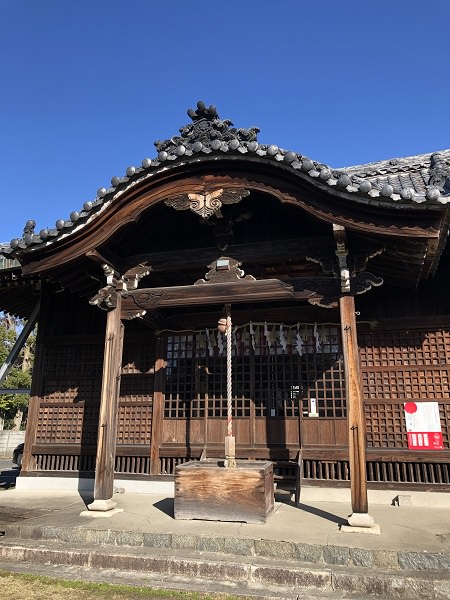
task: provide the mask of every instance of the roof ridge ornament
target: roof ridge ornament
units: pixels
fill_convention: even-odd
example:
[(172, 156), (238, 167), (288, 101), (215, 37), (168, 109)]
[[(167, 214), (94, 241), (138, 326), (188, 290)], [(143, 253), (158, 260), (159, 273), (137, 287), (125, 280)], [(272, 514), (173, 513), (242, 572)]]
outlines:
[(234, 142), (237, 149), (241, 142), (257, 142), (257, 135), (260, 130), (256, 127), (246, 128), (235, 128), (231, 120), (220, 118), (214, 105), (207, 107), (203, 101), (198, 101), (196, 110), (189, 108), (187, 113), (193, 122), (184, 126), (179, 129), (181, 136), (174, 136), (164, 141), (156, 140), (154, 144), (159, 154), (159, 158), (164, 160), (173, 151), (179, 156), (192, 152), (217, 150), (221, 149), (222, 144)]
[(219, 118), (216, 107), (212, 104), (208, 108), (203, 101), (197, 101), (197, 110), (189, 108), (187, 111), (188, 116), (192, 119), (193, 122), (197, 121), (203, 118), (208, 118), (212, 119), (215, 118)]
[(428, 189), (435, 188), (441, 192), (443, 192), (446, 185), (450, 185), (450, 170), (442, 153), (436, 152), (431, 155), (430, 159), (429, 178), (427, 186)]
[(34, 232), (36, 226), (36, 222), (33, 220), (27, 220), (24, 227), (23, 231), (23, 235), (22, 238), (26, 245), (30, 245), (31, 244), (33, 240)]

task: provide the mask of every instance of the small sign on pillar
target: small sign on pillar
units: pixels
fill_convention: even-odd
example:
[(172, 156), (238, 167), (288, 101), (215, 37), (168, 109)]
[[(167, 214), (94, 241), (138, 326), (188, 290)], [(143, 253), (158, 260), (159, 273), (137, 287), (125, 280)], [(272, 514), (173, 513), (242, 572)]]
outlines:
[(406, 402), (404, 405), (407, 435), (408, 441), (408, 448), (411, 450), (443, 450), (443, 441), (438, 402)]

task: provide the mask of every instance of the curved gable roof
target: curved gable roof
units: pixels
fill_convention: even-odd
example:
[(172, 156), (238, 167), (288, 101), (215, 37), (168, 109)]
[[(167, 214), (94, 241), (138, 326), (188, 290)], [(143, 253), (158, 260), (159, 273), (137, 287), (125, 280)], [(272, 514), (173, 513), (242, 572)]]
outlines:
[(153, 159), (145, 158), (140, 167), (128, 166), (125, 177), (112, 177), (110, 189), (100, 188), (95, 199), (84, 203), (81, 210), (71, 212), (69, 220), (57, 220), (54, 229), (44, 229), (35, 234), (35, 222), (31, 220), (26, 223), (22, 237), (11, 240), (9, 245), (0, 246), (0, 255), (11, 258), (20, 258), (53, 245), (79, 231), (122, 196), (162, 173), (188, 165), (240, 159), (285, 170), (313, 189), (351, 202), (388, 208), (413, 208), (423, 204), (430, 208), (438, 209), (450, 201), (450, 150), (338, 169), (332, 168), (293, 151), (283, 149), (275, 145), (260, 144), (257, 139), (258, 127), (236, 128), (230, 120), (220, 118), (214, 105), (208, 107), (200, 100), (195, 110), (189, 109), (188, 114), (192, 122), (180, 128), (180, 134), (163, 141), (155, 141), (157, 156)]

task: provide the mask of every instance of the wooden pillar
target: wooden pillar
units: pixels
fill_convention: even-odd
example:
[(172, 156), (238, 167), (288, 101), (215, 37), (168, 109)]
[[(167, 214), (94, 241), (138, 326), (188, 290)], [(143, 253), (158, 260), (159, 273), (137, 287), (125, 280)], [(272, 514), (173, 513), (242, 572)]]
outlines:
[(152, 422), (150, 458), (150, 471), (151, 475), (156, 475), (160, 474), (160, 449), (162, 434), (164, 399), (164, 386), (166, 362), (163, 356), (163, 341), (160, 337), (157, 342), (157, 352), (155, 364), (154, 394), (153, 397)]
[(360, 362), (357, 337), (354, 296), (350, 295), (342, 295), (339, 302), (341, 322), (342, 340), (345, 366), (347, 406), (349, 438), (349, 458), (350, 466), (352, 514), (349, 520), (350, 525), (365, 527), (372, 527), (374, 523), (373, 519), (368, 514), (368, 504), (366, 474), (365, 445), (365, 422), (360, 371)]
[(103, 370), (98, 433), (94, 494), (94, 502), (88, 505), (89, 510), (96, 511), (107, 511), (114, 508), (116, 503), (112, 501), (113, 492), (115, 452), (118, 405), (119, 399), (124, 327), (121, 318), (121, 296), (119, 291), (116, 306), (108, 312), (107, 317), (105, 340)]

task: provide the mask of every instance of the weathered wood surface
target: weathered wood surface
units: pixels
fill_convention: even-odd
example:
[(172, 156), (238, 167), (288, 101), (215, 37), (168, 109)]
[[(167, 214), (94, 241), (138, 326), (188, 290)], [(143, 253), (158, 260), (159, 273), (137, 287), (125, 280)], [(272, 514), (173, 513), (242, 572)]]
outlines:
[(163, 416), (164, 396), (163, 392), (165, 373), (166, 362), (162, 357), (163, 353), (162, 346), (162, 341), (160, 338), (157, 342), (155, 369), (154, 390), (152, 413), (152, 433), (150, 450), (151, 466), (151, 475), (158, 475), (160, 472), (160, 458), (159, 451), (161, 443)]
[(166, 307), (191, 306), (215, 304), (229, 301), (238, 302), (250, 302), (282, 300), (307, 300), (313, 303), (319, 303), (326, 299), (325, 305), (332, 305), (337, 298), (337, 284), (335, 279), (331, 277), (311, 277), (307, 278), (292, 278), (287, 281), (275, 279), (268, 279), (230, 283), (222, 283), (202, 285), (175, 286), (163, 288), (145, 288), (123, 293), (122, 308), (122, 319), (133, 318), (144, 311), (150, 311)]
[(121, 365), (123, 348), (124, 328), (120, 319), (121, 305), (120, 295), (118, 295), (117, 307), (108, 313), (106, 328), (103, 372), (98, 433), (95, 479), (94, 494), (94, 500), (108, 500), (113, 497), (114, 466), (118, 404), (119, 397)]
[[(51, 271), (82, 257), (92, 249), (106, 246), (109, 239), (128, 224), (136, 223), (145, 211), (172, 196), (188, 193), (204, 193), (206, 185), (209, 192), (221, 188), (246, 188), (255, 193), (262, 192), (278, 199), (283, 203), (294, 205), (322, 221), (348, 224), (354, 230), (379, 234), (392, 238), (396, 235), (401, 240), (408, 237), (436, 240), (445, 227), (445, 221), (438, 207), (427, 205), (423, 207), (413, 202), (409, 208), (403, 207), (401, 221), (397, 217), (396, 211), (369, 211), (359, 203), (343, 202), (340, 194), (323, 196), (309, 190), (306, 196), (296, 177), (289, 179), (257, 164), (249, 162), (246, 166), (247, 177), (243, 178), (240, 168), (235, 170), (228, 164), (226, 175), (209, 173), (202, 176), (194, 175), (190, 169), (198, 169), (198, 165), (187, 166), (183, 178), (175, 177), (164, 170), (150, 182), (144, 182), (138, 191), (134, 186), (115, 200), (114, 210), (97, 213), (97, 218), (83, 228), (82, 234), (68, 236), (67, 240), (60, 240), (58, 253), (52, 245), (40, 249), (38, 256), (35, 251), (28, 258), (29, 262), (22, 267), (24, 274)], [(430, 244), (429, 254), (436, 254), (436, 244)]]
[(264, 523), (274, 510), (274, 493), (273, 466), (272, 462), (254, 461), (237, 461), (237, 468), (227, 468), (223, 467), (223, 460), (206, 460), (204, 461), (192, 461), (176, 467), (175, 474), (175, 489), (174, 512), (175, 519), (195, 519), (244, 522), (251, 523)]
[[(247, 271), (246, 264), (259, 265), (269, 263), (273, 266), (274, 262), (279, 263), (289, 261), (292, 269), (293, 256), (301, 269), (312, 275), (316, 272), (311, 263), (300, 257), (309, 256), (324, 256), (333, 254), (334, 250), (333, 242), (329, 236), (313, 236), (292, 239), (278, 240), (271, 240), (270, 246), (265, 242), (252, 242), (244, 244), (230, 244), (226, 251), (229, 256), (238, 256)], [(176, 271), (190, 271), (194, 268), (202, 269), (217, 258), (217, 247), (201, 247), (140, 254), (123, 258), (107, 248), (102, 248), (102, 255), (96, 250), (89, 250), (85, 255), (101, 264), (108, 263), (114, 265), (119, 272), (124, 272), (131, 267), (143, 263), (149, 265), (152, 273)]]
[(349, 443), (349, 456), (351, 480), (351, 493), (352, 509), (354, 513), (368, 513), (365, 448), (365, 419), (364, 415), (359, 356), (358, 347), (354, 297), (349, 295), (343, 295), (340, 300), (342, 344), (346, 369), (346, 379)]

